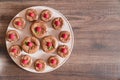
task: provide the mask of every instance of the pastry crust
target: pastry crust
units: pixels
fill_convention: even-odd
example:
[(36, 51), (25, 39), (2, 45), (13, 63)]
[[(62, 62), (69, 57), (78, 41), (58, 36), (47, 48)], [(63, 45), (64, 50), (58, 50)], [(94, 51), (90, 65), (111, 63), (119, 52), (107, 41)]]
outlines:
[[(59, 34), (59, 40), (64, 43), (71, 41), (70, 40), (70, 32), (66, 31), (61, 31)], [(68, 37), (63, 38), (64, 36), (65, 35)]]
[[(50, 35), (49, 36), (45, 36), (45, 37), (41, 39), (41, 47), (44, 52), (48, 53), (52, 53), (56, 50), (57, 44), (57, 40), (54, 36)], [(47, 46), (48, 41), (49, 42), (51, 43), (51, 46)]]
[[(27, 53), (32, 54), (39, 50), (39, 48), (40, 44), (38, 39), (34, 37), (26, 37), (22, 42), (22, 49)], [(32, 46), (28, 46), (28, 45), (31, 41)]]
[[(32, 60), (30, 56), (26, 55), (22, 55), (20, 59), (20, 62), (21, 66), (26, 67), (30, 67), (32, 63)], [(27, 60), (26, 64), (22, 62), (24, 61), (22, 60)]]
[[(9, 30), (6, 34), (6, 40), (10, 42), (14, 42), (18, 41), (20, 37), (19, 36), (18, 32), (14, 30)], [(10, 37), (11, 33), (14, 37), (14, 39), (10, 39)]]
[[(31, 21), (39, 20), (38, 19), (38, 14), (36, 10), (34, 9), (28, 9), (25, 14), (26, 20)], [(30, 16), (30, 14), (32, 15), (34, 16)]]
[(68, 56), (69, 54), (69, 50), (67, 45), (60, 45), (57, 49), (57, 53), (60, 57), (64, 58)]
[(21, 51), (22, 51), (20, 46), (18, 45), (12, 45), (9, 49), (9, 54), (15, 58), (16, 58), (21, 55)]
[[(26, 24), (26, 22), (24, 18), (20, 17), (18, 17), (14, 18), (14, 20), (12, 22), (14, 28), (19, 29), (20, 29), (20, 30), (25, 28)], [(20, 25), (17, 25), (17, 22), (20, 22)]]
[[(45, 70), (46, 66), (46, 62), (45, 61), (41, 59), (37, 59), (34, 63), (34, 67), (36, 71), (40, 71), (41, 72)], [(36, 65), (41, 64), (43, 65), (40, 67), (40, 68)]]
[[(37, 21), (33, 23), (30, 28), (32, 35), (36, 37), (37, 38), (42, 38), (44, 35), (45, 37), (45, 35), (47, 32), (47, 27), (46, 23), (45, 23), (42, 21)], [(37, 26), (38, 27), (41, 28), (41, 31), (37, 32), (39, 31), (36, 31)]]
[[(56, 30), (60, 30), (63, 26), (64, 22), (63, 24), (63, 19), (60, 17), (56, 17), (58, 18), (53, 19), (52, 23), (52, 27)], [(57, 23), (59, 25), (56, 25), (56, 20), (57, 21), (59, 21), (59, 23)]]
[(52, 16), (52, 12), (50, 10), (46, 9), (42, 11), (40, 15), (40, 19), (43, 21), (47, 22), (51, 20)]
[[(57, 67), (59, 63), (59, 59), (55, 56), (51, 56), (50, 58), (49, 56), (47, 63), (48, 61), (48, 65), (54, 68), (56, 68)], [(55, 64), (52, 63), (52, 60), (56, 60)]]

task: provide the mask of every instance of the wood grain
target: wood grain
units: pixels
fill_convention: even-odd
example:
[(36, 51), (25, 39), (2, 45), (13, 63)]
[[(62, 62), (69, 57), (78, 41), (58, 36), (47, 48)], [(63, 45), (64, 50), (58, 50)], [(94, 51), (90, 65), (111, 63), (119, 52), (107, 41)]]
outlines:
[[(50, 79), (53, 80), (120, 80), (120, 0), (68, 0), (38, 0), (8, 0), (0, 0), (0, 80), (46, 80)], [(44, 74), (34, 74), (23, 70), (16, 65), (10, 58), (7, 53), (4, 39), (5, 37), (5, 32), (10, 21), (17, 13), (26, 8), (32, 6), (48, 6), (54, 8), (58, 10), (65, 15), (70, 22), (72, 26), (74, 33), (75, 37), (75, 41), (74, 48), (72, 54), (70, 58), (63, 66), (56, 70), (52, 72)]]

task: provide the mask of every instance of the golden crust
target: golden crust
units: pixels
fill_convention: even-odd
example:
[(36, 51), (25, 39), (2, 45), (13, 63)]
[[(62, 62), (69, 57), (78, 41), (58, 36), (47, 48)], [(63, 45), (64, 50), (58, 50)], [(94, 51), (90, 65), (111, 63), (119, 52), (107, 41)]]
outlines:
[[(61, 31), (59, 34), (59, 40), (64, 43), (71, 41), (70, 40), (70, 32), (66, 31)], [(66, 39), (62, 38), (63, 33), (64, 34), (67, 34), (68, 37)]]
[[(50, 35), (49, 36), (45, 36), (45, 37), (41, 39), (41, 46), (42, 50), (46, 52), (47, 53), (52, 53), (56, 50), (57, 44), (57, 40), (54, 36)], [(49, 49), (46, 44), (48, 43), (46, 42), (51, 42), (52, 44), (52, 49)]]
[[(42, 21), (35, 21), (31, 26), (30, 28), (32, 35), (36, 37), (36, 38), (40, 38), (44, 37), (47, 32), (47, 25)], [(42, 28), (41, 32), (36, 32), (35, 29), (37, 27), (41, 27)]]
[[(40, 44), (38, 39), (34, 37), (28, 37), (24, 38), (24, 40), (22, 42), (22, 49), (26, 52), (30, 54), (32, 54), (39, 50), (39, 48)], [(30, 48), (27, 44), (28, 42), (32, 42), (33, 44), (32, 48), (31, 46)]]
[[(34, 68), (36, 71), (40, 71), (41, 72), (45, 70), (46, 66), (46, 62), (45, 61), (41, 59), (37, 59), (34, 63)], [(37, 65), (38, 64), (40, 64), (38, 63), (42, 64), (42, 68), (38, 68)]]
[[(59, 63), (59, 59), (55, 56), (50, 56), (52, 57), (49, 57), (47, 61), (49, 66), (53, 67), (53, 68), (57, 67)], [(53, 59), (55, 59), (57, 61), (56, 64), (52, 64), (51, 61)]]
[[(18, 32), (14, 30), (9, 30), (8, 32), (7, 30), (6, 36), (6, 40), (10, 42), (15, 42), (19, 40), (20, 38)], [(9, 34), (14, 34), (15, 35), (15, 39), (13, 40), (9, 39)]]
[[(36, 10), (34, 9), (28, 9), (25, 14), (26, 20), (31, 21), (39, 20), (38, 19), (38, 14)], [(33, 17), (29, 16), (29, 12), (30, 14), (31, 12), (35, 14), (35, 16)]]
[[(26, 24), (26, 22), (24, 18), (20, 17), (18, 17), (14, 18), (14, 20), (12, 22), (13, 27), (17, 29), (21, 29), (20, 30), (25, 28)], [(20, 26), (16, 25), (16, 22), (19, 21), (23, 24)]]

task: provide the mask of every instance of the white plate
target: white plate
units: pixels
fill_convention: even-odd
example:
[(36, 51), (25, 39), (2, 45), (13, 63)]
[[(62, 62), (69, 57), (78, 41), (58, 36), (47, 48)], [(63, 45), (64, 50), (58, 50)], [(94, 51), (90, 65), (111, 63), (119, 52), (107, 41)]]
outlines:
[[(48, 27), (47, 35), (51, 35), (50, 34), (56, 37), (58, 41), (58, 46), (61, 45), (65, 44), (66, 45), (68, 46), (70, 50), (70, 54), (71, 54), (71, 52), (73, 48), (74, 41), (74, 37), (72, 29), (70, 24), (67, 19), (62, 15), (64, 14), (62, 14), (56, 10), (52, 8), (44, 6), (32, 6), (34, 7), (30, 7), (23, 10), (16, 15), (11, 21), (8, 26), (7, 31), (11, 30), (15, 30), (19, 33), (20, 37), (20, 40), (14, 43), (9, 43), (11, 42), (6, 41), (6, 46), (8, 51), (10, 47), (10, 46), (14, 44), (18, 44), (20, 45), (22, 40), (27, 36), (32, 36), (30, 32), (30, 26), (31, 22), (26, 21), (27, 23), (26, 27), (24, 28), (26, 29), (21, 30), (15, 29), (12, 24), (12, 22), (14, 18), (20, 16), (18, 17), (22, 17), (25, 18), (25, 14), (26, 10), (30, 8), (35, 9), (36, 9), (39, 15), (41, 11), (45, 9), (49, 9), (52, 13), (53, 17), (52, 19), (54, 19), (56, 17), (62, 17), (64, 22), (63, 28), (59, 31), (58, 30), (54, 30), (51, 25), (51, 21), (47, 23)], [(47, 65), (46, 69), (42, 72), (37, 72), (34, 68), (33, 63), (31, 67), (27, 68), (21, 66), (19, 60), (20, 57), (16, 58), (15, 58), (10, 55), (10, 56), (15, 63), (20, 67), (25, 70), (36, 73), (43, 73), (50, 72), (58, 68), (65, 63), (67, 59), (68, 59), (70, 55), (68, 56), (66, 58), (62, 58), (57, 55), (55, 51), (55, 53), (48, 54), (41, 50), (41, 49), (34, 54), (27, 54), (26, 52), (22, 51), (21, 53), (22, 55), (26, 54), (32, 57), (33, 61), (33, 62), (37, 59), (41, 58), (46, 61), (47, 61), (48, 57), (53, 56), (51, 55), (55, 55), (59, 58), (60, 62), (59, 65), (55, 68), (51, 68), (51, 67)], [(65, 30), (66, 30), (70, 32), (71, 36), (71, 38), (69, 42), (67, 43), (63, 43), (59, 41), (58, 36), (59, 32), (64, 30)], [(9, 51), (8, 52), (9, 54)]]

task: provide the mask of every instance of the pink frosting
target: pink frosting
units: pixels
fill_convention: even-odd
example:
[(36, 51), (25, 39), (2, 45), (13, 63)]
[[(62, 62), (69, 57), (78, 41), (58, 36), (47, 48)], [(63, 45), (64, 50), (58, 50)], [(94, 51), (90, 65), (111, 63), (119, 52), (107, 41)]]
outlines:
[(28, 60), (23, 59), (22, 62), (23, 64), (27, 64), (28, 62)]
[(19, 20), (18, 22), (17, 20), (16, 25), (21, 26), (22, 24)]
[(62, 37), (66, 39), (68, 36), (67, 34), (62, 34)]
[(28, 16), (34, 17), (36, 15), (32, 12), (28, 14), (30, 15)]
[(9, 38), (13, 40), (14, 38), (15, 40), (15, 35), (13, 34), (9, 34)]
[(15, 48), (13, 48), (12, 51), (13, 53), (17, 53), (17, 49)]
[(53, 45), (52, 44), (51, 42), (47, 42), (47, 46), (49, 47)]
[(45, 13), (44, 12), (44, 16), (43, 14), (44, 18), (49, 18), (49, 14)]
[(53, 64), (56, 64), (57, 62), (57, 60), (55, 59), (51, 59), (51, 63)]
[(39, 62), (36, 66), (39, 68), (42, 68), (43, 65), (40, 63)]
[(34, 29), (38, 32), (39, 32), (43, 29), (41, 27), (37, 27)]
[(28, 46), (31, 47), (33, 46), (33, 43), (32, 42), (28, 42)]
[(60, 21), (55, 21), (55, 25), (58, 26), (62, 25), (61, 24)]
[(63, 48), (62, 47), (61, 52), (66, 53), (67, 53), (67, 49), (65, 48)]

